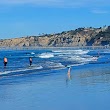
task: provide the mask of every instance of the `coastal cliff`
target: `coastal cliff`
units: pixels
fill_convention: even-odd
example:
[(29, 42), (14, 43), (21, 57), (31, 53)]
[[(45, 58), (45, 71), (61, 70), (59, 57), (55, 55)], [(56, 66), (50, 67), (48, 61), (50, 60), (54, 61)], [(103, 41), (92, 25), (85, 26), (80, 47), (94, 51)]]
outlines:
[(65, 31), (64, 31), (60, 33), (52, 34), (48, 34), (37, 36), (31, 36), (19, 38), (7, 39), (1, 39), (0, 42), (0, 47), (65, 47), (82, 46), (101, 46), (110, 45), (110, 26), (103, 26), (105, 27), (95, 28), (90, 27), (88, 28), (79, 28), (75, 30)]

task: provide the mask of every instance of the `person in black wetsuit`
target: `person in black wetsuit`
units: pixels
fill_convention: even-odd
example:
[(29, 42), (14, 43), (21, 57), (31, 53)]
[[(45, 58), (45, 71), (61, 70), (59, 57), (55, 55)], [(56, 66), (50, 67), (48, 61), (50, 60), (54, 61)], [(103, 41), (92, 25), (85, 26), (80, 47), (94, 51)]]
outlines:
[(29, 57), (30, 67), (32, 64), (32, 59), (33, 58)]

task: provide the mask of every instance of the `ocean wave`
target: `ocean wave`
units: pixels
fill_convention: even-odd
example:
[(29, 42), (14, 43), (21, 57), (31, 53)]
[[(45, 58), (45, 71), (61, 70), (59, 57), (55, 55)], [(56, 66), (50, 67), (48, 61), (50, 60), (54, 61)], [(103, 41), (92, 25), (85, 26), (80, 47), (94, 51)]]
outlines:
[(72, 56), (68, 58), (67, 59), (71, 61), (75, 61), (81, 63), (79, 62), (84, 62), (97, 61), (98, 59), (98, 57), (86, 56), (87, 57), (77, 56)]
[(74, 50), (75, 54), (86, 54), (90, 51), (88, 50), (75, 50), (75, 52)]
[(51, 58), (55, 56), (51, 53), (43, 53), (39, 55), (39, 58)]
[(53, 53), (58, 54), (86, 54), (90, 51), (88, 50), (84, 50), (78, 49), (80, 50), (52, 50)]
[(62, 63), (51, 62), (47, 62), (46, 65), (48, 68), (61, 68), (66, 66), (62, 65)]
[(2, 71), (1, 70), (0, 75), (5, 75), (11, 73), (23, 72), (36, 69), (42, 69), (44, 67), (40, 66), (35, 67), (33, 66), (28, 66), (30, 67), (26, 68), (15, 70), (6, 71)]
[(32, 52), (30, 53), (33, 55), (36, 53)]

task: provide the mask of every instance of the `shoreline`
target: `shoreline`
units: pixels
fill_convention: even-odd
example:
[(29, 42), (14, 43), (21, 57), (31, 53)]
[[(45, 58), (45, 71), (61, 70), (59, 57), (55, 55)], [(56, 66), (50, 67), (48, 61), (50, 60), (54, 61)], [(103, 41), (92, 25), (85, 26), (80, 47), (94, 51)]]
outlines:
[(74, 49), (110, 49), (110, 46), (76, 46), (72, 47), (0, 47), (0, 50), (33, 50), (36, 49), (34, 50), (39, 49), (69, 49), (67, 48)]

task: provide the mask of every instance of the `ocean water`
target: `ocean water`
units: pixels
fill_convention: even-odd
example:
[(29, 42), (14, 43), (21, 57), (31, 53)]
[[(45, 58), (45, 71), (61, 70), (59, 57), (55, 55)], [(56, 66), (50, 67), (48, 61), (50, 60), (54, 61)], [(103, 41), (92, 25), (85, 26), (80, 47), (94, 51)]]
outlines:
[[(110, 49), (82, 49), (68, 48), (64, 49), (64, 48), (60, 49), (56, 48), (52, 49), (47, 49), (25, 50), (0, 50), (0, 110), (45, 110), (74, 110), (110, 110), (110, 103), (109, 105), (110, 97)], [(3, 60), (4, 56), (8, 58), (8, 63), (5, 69), (3, 65)], [(32, 57), (33, 61), (32, 66), (29, 66), (29, 57)], [(67, 73), (70, 66), (70, 74)]]

